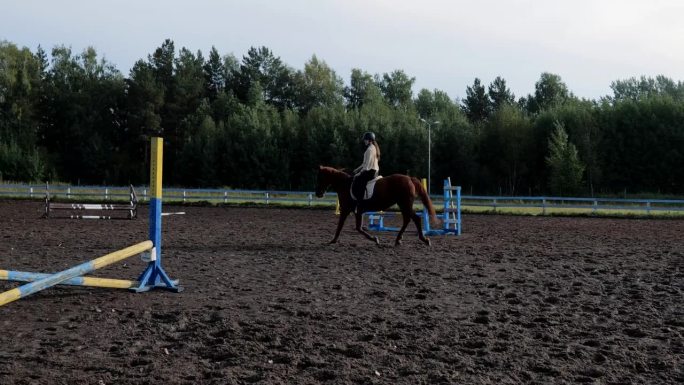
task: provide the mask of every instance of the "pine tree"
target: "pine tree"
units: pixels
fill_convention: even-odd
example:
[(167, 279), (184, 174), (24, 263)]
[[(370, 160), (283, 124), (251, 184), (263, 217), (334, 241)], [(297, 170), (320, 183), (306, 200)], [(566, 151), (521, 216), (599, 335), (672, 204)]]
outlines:
[(504, 78), (497, 76), (493, 82), (489, 85), (488, 90), (488, 94), (491, 101), (492, 110), (498, 110), (502, 106), (507, 104), (512, 106), (515, 102), (515, 96), (507, 86)]
[(489, 117), (491, 109), (491, 103), (484, 87), (479, 78), (475, 78), (474, 82), (472, 87), (467, 87), (466, 92), (466, 97), (463, 101), (463, 109), (469, 120), (473, 123), (477, 123), (485, 121)]
[(554, 124), (555, 129), (550, 138), (548, 146), (549, 150), (549, 156), (545, 159), (550, 169), (549, 186), (553, 194), (560, 195), (573, 195), (578, 193), (581, 187), (582, 181), (582, 176), (585, 168), (578, 156), (578, 152), (574, 144), (569, 142), (568, 136), (562, 123), (557, 120)]

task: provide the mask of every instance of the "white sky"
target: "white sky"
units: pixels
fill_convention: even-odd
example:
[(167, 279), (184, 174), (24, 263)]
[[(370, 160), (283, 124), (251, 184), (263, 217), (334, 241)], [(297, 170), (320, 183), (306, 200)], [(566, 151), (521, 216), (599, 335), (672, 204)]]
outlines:
[(70, 46), (76, 54), (91, 45), (126, 76), (136, 60), (145, 59), (167, 38), (173, 39), (177, 49), (185, 47), (194, 52), (201, 50), (206, 56), (213, 44), (222, 55), (234, 53), (240, 60), (251, 46), (266, 46), (291, 67), (301, 70), (313, 54), (323, 60), (348, 83), (352, 68), (359, 68), (372, 74), (401, 69), (416, 79), (414, 95), (422, 88), (443, 90), (453, 98), (464, 97), (466, 88), (478, 76), (487, 86), (498, 74), (504, 78), (517, 97), (531, 93), (542, 72), (558, 73), (576, 96), (594, 99), (610, 93), (610, 81), (641, 75), (652, 76), (662, 74), (676, 80), (684, 80), (684, 0), (373, 0), (183, 0), (58, 0), (0, 0), (0, 39), (35, 50), (40, 43), (47, 51), (59, 44)]

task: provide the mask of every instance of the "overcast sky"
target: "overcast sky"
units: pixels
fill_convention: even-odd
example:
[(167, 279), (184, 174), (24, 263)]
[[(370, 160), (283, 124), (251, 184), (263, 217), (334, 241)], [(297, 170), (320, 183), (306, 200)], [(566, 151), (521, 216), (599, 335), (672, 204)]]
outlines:
[(422, 88), (443, 90), (453, 98), (464, 97), (466, 88), (478, 76), (486, 86), (497, 76), (502, 76), (518, 98), (533, 92), (535, 83), (543, 72), (558, 73), (576, 96), (594, 99), (610, 93), (610, 81), (634, 76), (663, 74), (675, 80), (684, 80), (684, 1), (676, 0), (348, 0), (244, 0), (120, 0), (0, 0), (0, 38), (35, 51), (39, 44), (48, 51), (56, 45), (70, 46), (76, 54), (91, 45), (126, 76), (136, 60), (146, 58), (167, 38), (174, 41), (177, 49), (184, 47), (207, 54), (213, 44), (222, 55), (231, 53), (241, 59), (251, 46), (267, 46), (288, 65), (299, 70), (314, 55), (323, 60), (348, 84), (352, 68), (359, 68), (372, 74), (380, 74), (400, 69), (415, 78), (414, 95)]

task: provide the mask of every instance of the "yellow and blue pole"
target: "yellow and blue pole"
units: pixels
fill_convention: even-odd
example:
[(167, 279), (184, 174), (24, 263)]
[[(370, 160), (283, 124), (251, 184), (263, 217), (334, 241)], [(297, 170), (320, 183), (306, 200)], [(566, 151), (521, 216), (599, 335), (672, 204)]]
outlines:
[(163, 161), (163, 139), (158, 137), (152, 137), (151, 142), (150, 171), (150, 192), (149, 215), (149, 239), (153, 242), (154, 247), (151, 253), (151, 260), (145, 270), (140, 276), (138, 280), (140, 282), (139, 286), (131, 289), (137, 292), (147, 291), (153, 288), (164, 288), (178, 292), (183, 291), (176, 280), (171, 280), (164, 270), (161, 263), (162, 257), (161, 227), (162, 221), (162, 183)]
[[(135, 281), (94, 277), (83, 276), (85, 277), (77, 277), (69, 279), (60, 283), (61, 285), (82, 286), (108, 288), (113, 288), (128, 289), (139, 286), (139, 282)], [(47, 277), (53, 274), (43, 273), (39, 273), (16, 271), (0, 270), (0, 280), (4, 280), (22, 282), (33, 282)]]
[(148, 240), (128, 247), (81, 264), (71, 268), (48, 276), (38, 280), (7, 291), (0, 294), (0, 306), (4, 305), (37, 292), (59, 284), (70, 279), (75, 278), (143, 252), (152, 249), (153, 243)]

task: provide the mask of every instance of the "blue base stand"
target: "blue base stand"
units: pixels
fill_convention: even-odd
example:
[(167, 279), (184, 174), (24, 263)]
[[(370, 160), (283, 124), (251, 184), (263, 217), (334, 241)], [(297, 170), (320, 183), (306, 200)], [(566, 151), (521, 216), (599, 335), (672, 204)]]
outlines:
[(179, 280), (171, 280), (163, 268), (161, 262), (162, 261), (161, 226), (162, 200), (158, 198), (151, 198), (150, 203), (149, 233), (150, 239), (154, 243), (155, 254), (154, 260), (150, 262), (145, 270), (140, 276), (138, 280), (141, 284), (137, 287), (129, 289), (136, 292), (143, 292), (158, 288), (178, 292), (184, 291), (182, 287), (178, 285)]
[(155, 266), (155, 262), (151, 262), (138, 279), (140, 286), (129, 289), (132, 291), (139, 292), (145, 292), (154, 289), (163, 289), (175, 292), (182, 292), (184, 288), (178, 285), (179, 281), (170, 279), (162, 267), (158, 266)]

